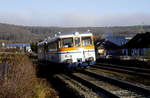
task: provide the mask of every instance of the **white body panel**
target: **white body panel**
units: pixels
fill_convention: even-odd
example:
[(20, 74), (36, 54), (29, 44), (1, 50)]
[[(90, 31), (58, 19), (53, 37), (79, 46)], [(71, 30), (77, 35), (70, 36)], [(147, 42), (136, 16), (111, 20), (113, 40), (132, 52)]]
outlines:
[(81, 48), (78, 50), (71, 51), (57, 52), (49, 53), (48, 58), (47, 56), (48, 59), (47, 60), (52, 62), (63, 63), (65, 63), (63, 62), (67, 59), (72, 59), (73, 63), (78, 62), (78, 59), (81, 59), (83, 63), (84, 61), (85, 63), (86, 59), (90, 58), (88, 57), (93, 57), (95, 62), (96, 58), (95, 57), (95, 50), (93, 49), (87, 49), (89, 50)]

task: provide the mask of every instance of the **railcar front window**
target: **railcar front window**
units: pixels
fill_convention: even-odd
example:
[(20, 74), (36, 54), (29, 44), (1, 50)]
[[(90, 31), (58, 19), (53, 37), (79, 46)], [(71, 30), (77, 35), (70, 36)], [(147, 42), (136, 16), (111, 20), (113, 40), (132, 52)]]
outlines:
[(61, 47), (65, 48), (69, 47), (73, 47), (73, 38), (65, 38), (61, 41), (63, 41), (63, 46)]
[(82, 37), (82, 45), (85, 46), (92, 45), (92, 41), (91, 37)]

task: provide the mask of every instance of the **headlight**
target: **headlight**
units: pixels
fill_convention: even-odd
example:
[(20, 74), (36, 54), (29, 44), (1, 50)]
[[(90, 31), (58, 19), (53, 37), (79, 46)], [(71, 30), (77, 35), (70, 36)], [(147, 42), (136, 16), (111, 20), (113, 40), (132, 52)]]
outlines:
[(94, 61), (94, 57), (90, 57), (86, 60), (89, 62)]
[(72, 59), (67, 59), (65, 62), (69, 64), (71, 64), (73, 62)]

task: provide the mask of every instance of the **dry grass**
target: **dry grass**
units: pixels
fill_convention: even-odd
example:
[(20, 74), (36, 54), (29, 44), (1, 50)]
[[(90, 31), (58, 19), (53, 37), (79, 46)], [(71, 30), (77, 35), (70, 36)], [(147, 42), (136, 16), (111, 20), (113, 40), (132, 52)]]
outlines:
[(2, 75), (4, 75), (4, 78), (1, 77), (0, 82), (0, 98), (55, 98), (57, 97), (57, 93), (52, 89), (50, 87), (46, 82), (45, 80), (37, 79), (36, 74), (35, 68), (34, 68), (32, 63), (29, 58), (25, 55), (21, 54), (1, 54), (0, 57), (1, 57), (0, 62), (1, 64), (5, 64), (4, 72), (6, 72)]
[(46, 80), (42, 79), (38, 79), (39, 83), (38, 81), (38, 85), (36, 85), (36, 91), (34, 91), (38, 94), (36, 94), (36, 98), (59, 98), (58, 95), (59, 94), (55, 91), (53, 91), (55, 90), (49, 87), (51, 87), (47, 82)]

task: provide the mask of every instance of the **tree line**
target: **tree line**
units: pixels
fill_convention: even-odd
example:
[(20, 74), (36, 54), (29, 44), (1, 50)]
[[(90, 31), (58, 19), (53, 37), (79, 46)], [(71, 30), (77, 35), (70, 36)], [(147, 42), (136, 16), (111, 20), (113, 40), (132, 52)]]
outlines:
[(62, 33), (69, 32), (87, 32), (85, 31), (89, 30), (96, 35), (102, 35), (108, 32), (113, 32), (114, 35), (131, 35), (131, 36), (136, 34), (140, 32), (150, 32), (150, 26), (128, 26), (120, 27), (122, 26), (114, 27), (48, 27), (32, 26), (22, 26), (18, 25), (4, 24), (0, 23), (0, 40), (19, 41), (17, 42), (35, 42), (43, 39), (48, 37), (48, 36), (52, 37), (53, 36), (58, 32), (64, 32)]

